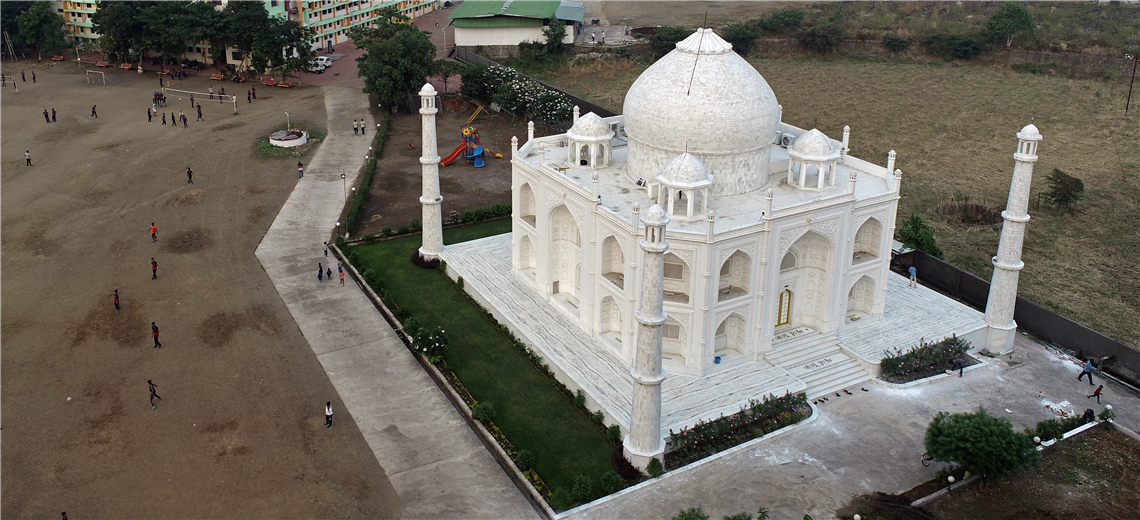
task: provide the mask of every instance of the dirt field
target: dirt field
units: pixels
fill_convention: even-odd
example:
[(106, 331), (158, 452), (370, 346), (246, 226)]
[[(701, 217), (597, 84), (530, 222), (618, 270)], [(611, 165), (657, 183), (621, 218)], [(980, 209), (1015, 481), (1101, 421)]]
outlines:
[(925, 485), (915, 489), (917, 494), (909, 493), (897, 496), (879, 494), (856, 497), (849, 506), (836, 513), (841, 518), (850, 518), (857, 513), (866, 518), (893, 520), (1055, 519), (1079, 517), (1089, 519), (1119, 519), (1140, 517), (1140, 445), (1120, 432), (1101, 427), (1044, 452), (1040, 467), (1019, 470), (1009, 477), (981, 485), (976, 484), (953, 492), (951, 497), (938, 500), (921, 508), (908, 507), (911, 502), (941, 487)]
[[(816, 128), (838, 139), (845, 124), (851, 127), (851, 154), (882, 166), (889, 150), (896, 150), (903, 175), (899, 221), (916, 212), (931, 226), (947, 260), (988, 280), (993, 270), (989, 258), (996, 252), (1001, 226), (969, 228), (940, 217), (935, 209), (943, 203), (966, 199), (1004, 210), (1010, 184), (1017, 131), (1032, 122), (1043, 135), (1034, 172), (1031, 207), (1019, 287), (1020, 295), (1131, 345), (1140, 345), (1140, 269), (1140, 239), (1137, 234), (1140, 187), (1140, 121), (1136, 94), (1128, 120), (1122, 117), (1129, 78), (1110, 81), (1072, 79), (954, 63), (895, 63), (840, 59), (767, 58), (754, 56), (749, 60), (772, 87), (783, 108), (783, 121), (807, 129)], [(572, 65), (546, 75), (541, 79), (620, 113), (626, 91), (648, 64), (615, 59), (611, 64)], [(1055, 167), (1083, 180), (1086, 195), (1074, 215), (1034, 201), (1048, 189), (1046, 178)]]
[[(422, 128), (420, 116), (402, 112), (393, 117), (384, 153), (378, 165), (356, 235), (378, 234), (385, 225), (396, 229), (422, 216), (422, 208), (418, 200), (422, 181), (422, 171), (420, 162)], [(482, 114), (472, 122), (486, 148), (502, 154), (502, 158), (488, 157), (484, 168), (476, 168), (461, 158), (440, 169), (440, 185), (443, 198), (442, 213), (446, 220), (451, 210), (463, 211), (498, 203), (509, 203), (511, 199), (510, 141), (512, 136), (520, 136), (520, 142), (525, 142), (527, 133), (526, 122), (521, 118), (516, 119), (513, 126), (509, 114), (493, 117)], [(474, 106), (461, 113), (462, 102), (452, 98), (444, 105), (444, 112), (437, 116), (438, 154), (444, 158), (462, 141), (461, 128), (473, 112)]]
[[(18, 75), (23, 65), (30, 81), (2, 90), (2, 332), (2, 516), (6, 518), (58, 518), (61, 510), (76, 518), (393, 518), (403, 507), (252, 252), (297, 181), (293, 161), (261, 161), (254, 157), (255, 143), (290, 116), (325, 126), (323, 93), (316, 87), (286, 90), (261, 87), (253, 105), (242, 99), (236, 116), (231, 106), (197, 96), (206, 122), (198, 122), (187, 98), (172, 94), (166, 112), (185, 110), (191, 117), (188, 129), (146, 122), (145, 111), (157, 86), (156, 75), (108, 71), (112, 86), (87, 86), (77, 65), (43, 63), (3, 64), (5, 75)], [(174, 86), (202, 91), (220, 83), (193, 77)], [(331, 400), (336, 411), (334, 429), (324, 429), (323, 404)], [(158, 409), (148, 408), (147, 379), (157, 383)], [(163, 349), (152, 348), (149, 323), (160, 326)], [(55, 108), (59, 122), (45, 125), (41, 110)], [(152, 221), (158, 226), (158, 243), (152, 243), (147, 230)], [(158, 279), (151, 281), (150, 258), (158, 261)], [(111, 294), (118, 288), (122, 310), (114, 310)], [(33, 167), (24, 166), (23, 151), (31, 149)], [(194, 170), (194, 185), (187, 184), (186, 167)], [(98, 105), (98, 119), (89, 116), (92, 104)]]

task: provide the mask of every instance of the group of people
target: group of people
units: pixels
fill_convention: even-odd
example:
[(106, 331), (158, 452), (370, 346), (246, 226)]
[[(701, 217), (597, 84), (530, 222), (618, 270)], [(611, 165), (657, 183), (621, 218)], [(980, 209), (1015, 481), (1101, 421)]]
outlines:
[(354, 134), (363, 135), (365, 134), (366, 124), (364, 120), (360, 118), (359, 122), (354, 118), (352, 125), (354, 132)]

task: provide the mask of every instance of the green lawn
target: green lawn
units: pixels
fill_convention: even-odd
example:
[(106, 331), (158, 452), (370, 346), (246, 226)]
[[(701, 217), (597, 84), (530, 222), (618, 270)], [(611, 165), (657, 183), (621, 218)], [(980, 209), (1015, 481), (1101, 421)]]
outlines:
[[(455, 284), (439, 271), (417, 268), (409, 260), (421, 243), (421, 236), (415, 235), (352, 248), (360, 257), (358, 269), (374, 269), (387, 295), (400, 307), (421, 320), (424, 326), (442, 326), (452, 341), (444, 359), (475, 399), (493, 404), (497, 413), (496, 423), (517, 450), (528, 449), (536, 454), (535, 469), (552, 491), (563, 488), (570, 492), (575, 475), (586, 475), (594, 482), (594, 498), (604, 495), (598, 483), (602, 474), (613, 470), (611, 459), (614, 447), (597, 428), (551, 385), (473, 304), (469, 303)], [(444, 230), (445, 245), (510, 232), (510, 218)]]

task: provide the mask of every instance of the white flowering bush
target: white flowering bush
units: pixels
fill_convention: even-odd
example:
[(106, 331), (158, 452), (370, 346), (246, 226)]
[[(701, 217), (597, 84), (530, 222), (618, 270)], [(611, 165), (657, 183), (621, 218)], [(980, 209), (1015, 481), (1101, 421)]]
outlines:
[(554, 125), (572, 118), (573, 106), (569, 98), (565, 95), (559, 92), (551, 91), (546, 91), (537, 98), (530, 106), (530, 111), (534, 118), (548, 125)]
[[(565, 94), (547, 89), (535, 80), (520, 74), (511, 67), (491, 66), (467, 74), (464, 78), (465, 86), (464, 91), (465, 95), (471, 95), (493, 101), (506, 110), (516, 114), (530, 113), (534, 118), (544, 123), (553, 125), (571, 118), (573, 105)], [(466, 82), (473, 82), (469, 86)]]
[(430, 329), (424, 327), (417, 332), (414, 347), (433, 363), (438, 363), (442, 358), (450, 341), (444, 329), (437, 327)]

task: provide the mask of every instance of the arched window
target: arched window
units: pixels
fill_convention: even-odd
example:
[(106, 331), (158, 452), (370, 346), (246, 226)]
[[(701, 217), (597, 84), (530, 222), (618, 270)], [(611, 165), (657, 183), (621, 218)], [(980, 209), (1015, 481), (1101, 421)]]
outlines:
[(748, 294), (750, 286), (751, 257), (740, 251), (736, 251), (723, 263), (720, 272), (718, 291), (718, 301), (723, 301)]
[(786, 253), (781, 261), (780, 268), (781, 271), (797, 268), (797, 258), (794, 252), (790, 251)]
[(876, 218), (870, 218), (859, 228), (855, 235), (853, 256), (852, 263), (855, 264), (865, 262), (878, 257), (881, 244), (882, 225)]
[(682, 303), (688, 303), (689, 301), (691, 278), (689, 266), (680, 258), (672, 253), (666, 253), (664, 260), (664, 300), (669, 302)]
[(622, 248), (613, 235), (604, 238), (602, 245), (602, 273), (604, 278), (615, 285), (620, 288), (624, 288), (624, 271), (625, 267), (624, 254)]
[(776, 326), (778, 327), (789, 324), (790, 320), (792, 303), (792, 291), (786, 287), (779, 295), (779, 301)]
[(528, 183), (523, 183), (520, 189), (519, 203), (520, 205), (520, 215), (521, 219), (529, 224), (533, 227), (536, 226), (536, 199), (533, 191)]

